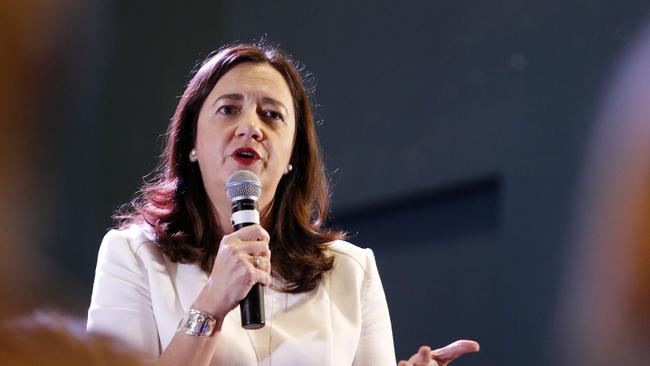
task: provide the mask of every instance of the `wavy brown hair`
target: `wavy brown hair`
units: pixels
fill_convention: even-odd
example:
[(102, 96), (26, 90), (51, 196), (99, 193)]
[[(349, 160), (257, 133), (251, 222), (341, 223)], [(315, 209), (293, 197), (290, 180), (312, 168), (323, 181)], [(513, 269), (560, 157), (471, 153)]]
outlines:
[(284, 292), (298, 293), (315, 289), (324, 274), (333, 267), (333, 258), (324, 254), (328, 242), (346, 237), (344, 233), (324, 227), (329, 205), (328, 187), (315, 129), (312, 111), (302, 77), (293, 61), (278, 49), (269, 45), (235, 44), (223, 48), (204, 61), (190, 81), (181, 98), (168, 128), (166, 146), (153, 179), (145, 183), (134, 200), (115, 214), (121, 228), (134, 224), (149, 225), (156, 236), (156, 244), (173, 262), (196, 263), (206, 272), (211, 272), (224, 230), (219, 225), (213, 208), (203, 185), (198, 165), (189, 162), (189, 154), (195, 143), (198, 116), (203, 103), (220, 78), (237, 65), (244, 63), (266, 63), (276, 69), (285, 79), (293, 97), (296, 125), (295, 142), (290, 160), (294, 170), (281, 178), (272, 202), (262, 214), (262, 224), (271, 236), (272, 262), (272, 275), (285, 281)]

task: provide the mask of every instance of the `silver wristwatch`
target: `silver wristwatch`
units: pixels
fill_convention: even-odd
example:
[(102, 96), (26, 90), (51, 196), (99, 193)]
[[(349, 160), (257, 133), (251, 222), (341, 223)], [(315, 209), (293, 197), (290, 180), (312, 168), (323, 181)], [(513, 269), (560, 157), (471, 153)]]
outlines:
[(216, 319), (210, 314), (206, 312), (194, 309), (190, 309), (181, 320), (178, 327), (177, 332), (181, 332), (193, 336), (210, 336), (214, 331), (216, 324)]

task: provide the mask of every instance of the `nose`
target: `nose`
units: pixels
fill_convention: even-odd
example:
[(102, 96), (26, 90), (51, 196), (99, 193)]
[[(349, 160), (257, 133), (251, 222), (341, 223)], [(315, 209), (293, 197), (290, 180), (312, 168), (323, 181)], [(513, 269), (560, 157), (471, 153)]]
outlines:
[(244, 116), (237, 127), (235, 134), (238, 137), (247, 137), (259, 142), (264, 138), (263, 133), (261, 127), (261, 123), (258, 119), (258, 117), (256, 114), (253, 116)]

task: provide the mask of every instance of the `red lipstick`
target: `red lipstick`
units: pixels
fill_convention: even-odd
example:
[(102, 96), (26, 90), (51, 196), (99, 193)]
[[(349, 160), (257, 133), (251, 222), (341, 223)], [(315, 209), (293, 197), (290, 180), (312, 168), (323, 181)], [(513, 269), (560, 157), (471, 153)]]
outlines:
[(232, 152), (231, 157), (241, 164), (246, 165), (250, 165), (254, 163), (258, 160), (260, 160), (259, 154), (252, 148), (243, 147), (237, 149)]

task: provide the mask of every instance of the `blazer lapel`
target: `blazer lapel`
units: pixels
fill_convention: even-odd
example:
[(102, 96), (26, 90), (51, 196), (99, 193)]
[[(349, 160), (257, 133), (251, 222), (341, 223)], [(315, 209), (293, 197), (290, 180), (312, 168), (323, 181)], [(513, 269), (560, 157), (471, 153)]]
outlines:
[(196, 299), (206, 283), (208, 278), (207, 274), (200, 269), (197, 265), (191, 264), (186, 264), (178, 263), (176, 279), (175, 284), (179, 299), (184, 312), (188, 311), (193, 303)]

